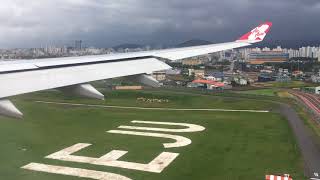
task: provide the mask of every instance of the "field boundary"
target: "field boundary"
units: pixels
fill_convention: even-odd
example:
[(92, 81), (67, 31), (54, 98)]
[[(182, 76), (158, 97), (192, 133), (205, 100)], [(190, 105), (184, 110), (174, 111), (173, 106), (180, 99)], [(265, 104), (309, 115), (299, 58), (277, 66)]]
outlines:
[(206, 111), (225, 112), (242, 112), (261, 113), (268, 113), (271, 111), (265, 110), (245, 110), (237, 109), (239, 110), (231, 109), (192, 109), (168, 108), (155, 108), (139, 107), (121, 106), (115, 106), (103, 105), (89, 104), (71, 103), (61, 102), (43, 101), (34, 101), (37, 103), (48, 104), (59, 105), (63, 105), (83, 107), (87, 107), (104, 108), (124, 109), (146, 110), (150, 110), (169, 111)]

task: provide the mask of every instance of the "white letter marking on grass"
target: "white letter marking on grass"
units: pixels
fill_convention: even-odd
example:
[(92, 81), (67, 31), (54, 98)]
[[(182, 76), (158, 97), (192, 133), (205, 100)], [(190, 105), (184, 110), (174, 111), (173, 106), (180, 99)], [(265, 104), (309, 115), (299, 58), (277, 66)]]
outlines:
[[(133, 170), (143, 171), (156, 173), (160, 173), (175, 160), (179, 153), (163, 152), (160, 154), (148, 164), (137, 163), (133, 162), (121, 161), (119, 159), (129, 152), (126, 151), (114, 150), (99, 158), (71, 155), (87, 147), (91, 146), (91, 144), (79, 143), (47, 156), (46, 158), (64, 161), (90, 164), (95, 165), (115, 167)], [(65, 175), (101, 180), (132, 180), (124, 176), (112, 173), (83, 169), (43, 164), (35, 163), (31, 163), (21, 168), (25, 169), (42, 172)], [(135, 120), (131, 123), (163, 125), (187, 127), (183, 129), (145, 127), (129, 126), (119, 126), (120, 129), (141, 130), (147, 131), (170, 132), (182, 133), (189, 132), (199, 132), (205, 130), (205, 127), (193, 124), (164, 122), (142, 121)], [(165, 143), (162, 145), (166, 148), (182, 147), (191, 144), (191, 140), (182, 136), (159, 133), (113, 130), (108, 131), (108, 133), (121, 134), (140, 136), (145, 136), (172, 139), (176, 141), (172, 143)]]
[(203, 131), (206, 129), (202, 126), (197, 125), (193, 124), (181, 123), (161, 122), (147, 121), (143, 121), (133, 120), (135, 121), (131, 121), (131, 123), (149, 124), (163, 125), (178, 126), (184, 126), (188, 128), (182, 129), (176, 129), (158, 128), (146, 127), (128, 126), (120, 126), (117, 128), (123, 129), (140, 130), (154, 131), (169, 132), (198, 132)]
[(163, 152), (148, 164), (137, 163), (117, 160), (127, 153), (127, 151), (114, 150), (103, 156), (99, 158), (96, 158), (80, 156), (70, 155), (77, 152), (87, 147), (91, 146), (91, 144), (86, 144), (80, 143), (50, 155), (45, 158), (74, 162), (85, 163), (97, 165), (116, 167), (135, 170), (142, 171), (157, 173), (161, 173), (179, 154), (177, 153)]
[(106, 132), (109, 132), (107, 133), (122, 134), (131, 135), (142, 136), (157, 137), (164, 138), (173, 139), (177, 142), (171, 143), (165, 143), (162, 145), (166, 148), (182, 147), (191, 144), (192, 141), (189, 139), (181, 136), (175, 135), (166, 134), (158, 133), (141, 132), (129, 131), (115, 130), (111, 130)]
[(35, 163), (31, 163), (21, 168), (23, 168), (24, 169), (41, 172), (64, 175), (74, 176), (84, 178), (88, 178), (98, 180), (131, 180), (131, 179), (124, 176), (112, 173), (98, 171), (75, 168), (74, 168), (59, 166), (55, 166), (43, 164)]

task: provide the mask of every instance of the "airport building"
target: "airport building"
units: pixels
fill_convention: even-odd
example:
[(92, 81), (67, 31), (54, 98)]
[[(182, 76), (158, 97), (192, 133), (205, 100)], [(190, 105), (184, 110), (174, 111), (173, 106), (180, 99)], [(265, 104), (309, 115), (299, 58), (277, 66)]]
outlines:
[(182, 60), (182, 64), (184, 65), (193, 66), (202, 65), (210, 61), (211, 57), (210, 59), (210, 56), (196, 56), (198, 57), (194, 57), (185, 59)]
[(205, 70), (203, 69), (188, 69), (188, 75), (190, 76), (194, 75), (196, 79), (201, 79), (205, 77)]
[(183, 60), (182, 63), (184, 65), (191, 65), (189, 66), (199, 65), (203, 64), (203, 61), (200, 59), (185, 59), (187, 60)]
[(287, 62), (289, 59), (289, 54), (281, 51), (264, 51), (260, 52), (253, 52), (249, 54), (249, 63), (252, 64), (257, 65), (267, 63), (276, 63)]
[(152, 73), (152, 77), (158, 81), (162, 81), (166, 80), (166, 71), (156, 71)]

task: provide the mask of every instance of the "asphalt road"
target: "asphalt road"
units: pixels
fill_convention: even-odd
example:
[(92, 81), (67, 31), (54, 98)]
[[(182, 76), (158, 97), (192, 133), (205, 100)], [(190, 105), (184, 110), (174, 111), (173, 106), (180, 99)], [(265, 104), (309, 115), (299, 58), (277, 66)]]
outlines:
[(285, 104), (281, 104), (280, 106), (280, 110), (283, 115), (287, 118), (292, 129), (295, 135), (302, 154), (305, 164), (305, 175), (311, 179), (316, 180), (320, 180), (320, 149), (317, 145), (312, 136), (310, 130), (305, 126), (303, 122), (295, 111), (295, 110), (290, 107), (290, 106)]

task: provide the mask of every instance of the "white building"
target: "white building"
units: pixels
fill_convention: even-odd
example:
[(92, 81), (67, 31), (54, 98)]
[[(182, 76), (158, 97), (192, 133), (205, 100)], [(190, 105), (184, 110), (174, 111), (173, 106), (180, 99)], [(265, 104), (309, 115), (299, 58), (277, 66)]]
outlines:
[(152, 77), (158, 81), (162, 81), (166, 80), (166, 71), (156, 71), (152, 73)]
[(274, 51), (282, 51), (282, 50), (281, 46), (276, 46), (278, 47), (272, 50)]
[(320, 83), (320, 76), (318, 75), (319, 76), (314, 75), (310, 77), (312, 78), (311, 79), (313, 83)]
[(265, 47), (261, 50), (264, 51), (271, 51), (271, 49), (267, 47)]
[(248, 83), (249, 82), (245, 79), (240, 78), (242, 79), (239, 80), (239, 84), (242, 85), (247, 85)]
[(319, 86), (315, 88), (315, 92), (316, 94), (320, 94), (320, 86)]

